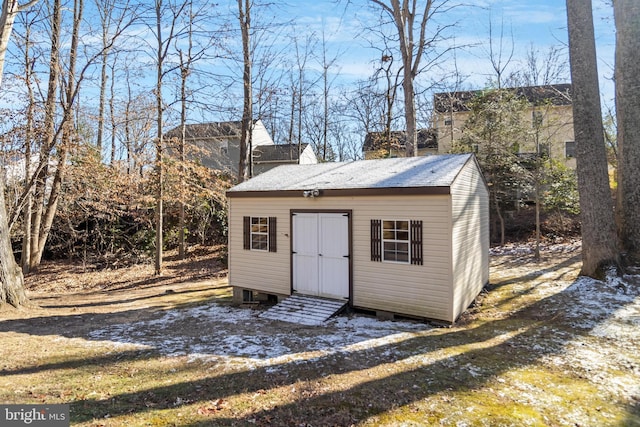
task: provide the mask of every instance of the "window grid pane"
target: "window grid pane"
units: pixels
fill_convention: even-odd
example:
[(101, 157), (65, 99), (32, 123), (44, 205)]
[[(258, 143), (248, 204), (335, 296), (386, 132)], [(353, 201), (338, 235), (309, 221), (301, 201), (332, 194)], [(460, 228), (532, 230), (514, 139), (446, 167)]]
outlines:
[(268, 251), (268, 217), (251, 217), (251, 249), (253, 250)]
[(410, 258), (409, 225), (409, 221), (384, 220), (383, 223), (383, 260), (390, 262), (409, 263)]

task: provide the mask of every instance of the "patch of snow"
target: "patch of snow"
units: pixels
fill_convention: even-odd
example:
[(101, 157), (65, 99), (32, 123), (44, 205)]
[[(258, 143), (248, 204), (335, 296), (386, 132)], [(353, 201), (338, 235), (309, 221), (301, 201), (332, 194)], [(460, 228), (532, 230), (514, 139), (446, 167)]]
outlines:
[[(508, 243), (504, 245), (490, 248), (490, 255), (495, 256), (500, 256), (504, 255), (513, 256), (529, 256), (535, 254), (535, 242), (531, 241), (523, 243)], [(576, 239), (566, 242), (542, 242), (540, 245), (540, 251), (547, 254), (573, 253), (581, 250), (581, 239)]]
[[(600, 281), (586, 277), (580, 277), (565, 291), (570, 295), (573, 303), (569, 304), (562, 308), (566, 317), (575, 319), (573, 323), (575, 327), (585, 329), (591, 329), (596, 327), (606, 320), (610, 318), (617, 309), (622, 306), (633, 305), (634, 297), (631, 293), (627, 292), (629, 284), (624, 283), (618, 278), (608, 278), (606, 282)], [(632, 307), (628, 310), (634, 310)]]
[(587, 330), (587, 335), (579, 335), (563, 344), (563, 352), (545, 356), (544, 360), (548, 363), (574, 371), (579, 370), (586, 378), (615, 395), (622, 396), (626, 399), (640, 399), (640, 358), (637, 353), (637, 346), (640, 341), (640, 295), (636, 280), (628, 281), (610, 274), (604, 282), (585, 277), (578, 278), (565, 292), (570, 298), (570, 302), (561, 307), (562, 315), (566, 316), (577, 329)]
[[(201, 361), (211, 364), (211, 368), (248, 369), (264, 368), (268, 372), (278, 372), (290, 364), (317, 361), (320, 370), (324, 359), (335, 355), (348, 356), (359, 353), (388, 362), (393, 361), (411, 366), (438, 363), (454, 372), (465, 372), (468, 376), (483, 378), (488, 374), (481, 366), (451, 356), (469, 351), (466, 346), (405, 351), (398, 344), (435, 332), (425, 323), (406, 321), (382, 321), (367, 316), (335, 317), (319, 327), (280, 323), (259, 318), (256, 311), (231, 307), (210, 302), (193, 308), (169, 310), (152, 319), (104, 326), (91, 332), (88, 336), (100, 345), (128, 346), (156, 351), (166, 356), (184, 356), (190, 361)], [(546, 315), (559, 319), (560, 329), (553, 323), (538, 325), (527, 335), (528, 326), (516, 330), (496, 325), (491, 338), (474, 345), (490, 348), (502, 343), (535, 353), (540, 363), (578, 374), (613, 396), (631, 400), (640, 398), (640, 358), (637, 351), (640, 333), (640, 276), (630, 279), (611, 276), (603, 281), (567, 274), (557, 269), (536, 270), (536, 266), (530, 264), (517, 267), (524, 278), (535, 274), (534, 284), (519, 288), (517, 283), (510, 284), (515, 294), (536, 294)], [(534, 385), (510, 381), (514, 396), (519, 396), (523, 403), (532, 402), (543, 393)], [(585, 415), (566, 413), (561, 418), (581, 420)]]
[[(261, 325), (271, 321), (260, 319), (250, 310), (210, 303), (205, 305), (183, 310), (169, 310), (159, 318), (124, 324), (116, 324), (92, 331), (89, 335), (91, 339), (111, 342), (117, 345), (131, 345), (140, 348), (154, 349), (167, 356), (186, 356), (191, 360), (204, 360), (221, 364), (246, 367), (250, 369), (318, 358), (333, 354), (350, 353), (397, 343), (413, 338), (417, 334), (431, 328), (420, 322), (382, 321), (363, 316), (332, 318), (321, 327), (289, 326), (278, 333), (260, 334)], [(179, 332), (174, 330), (178, 321), (182, 328)], [(303, 352), (295, 350), (305, 348)]]

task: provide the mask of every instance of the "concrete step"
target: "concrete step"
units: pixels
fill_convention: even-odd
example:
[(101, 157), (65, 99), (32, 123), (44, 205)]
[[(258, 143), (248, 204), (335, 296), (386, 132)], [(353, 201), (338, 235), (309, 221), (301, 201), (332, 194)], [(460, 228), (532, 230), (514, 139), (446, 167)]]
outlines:
[(317, 325), (321, 324), (340, 311), (349, 303), (345, 300), (335, 300), (312, 296), (294, 294), (270, 308), (259, 316), (262, 318), (306, 325)]

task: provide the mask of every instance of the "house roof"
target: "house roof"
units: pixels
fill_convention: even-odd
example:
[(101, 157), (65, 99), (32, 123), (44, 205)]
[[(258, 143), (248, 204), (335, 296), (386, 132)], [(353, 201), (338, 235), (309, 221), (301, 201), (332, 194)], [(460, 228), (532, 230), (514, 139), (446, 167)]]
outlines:
[[(387, 132), (368, 132), (363, 145), (363, 151), (372, 151), (384, 148), (387, 143)], [(429, 148), (437, 149), (438, 147), (436, 136), (436, 132), (432, 129), (419, 129), (417, 132), (417, 139), (418, 149)], [(406, 145), (406, 131), (391, 131), (389, 136), (390, 136), (391, 147), (397, 149), (403, 149)]]
[[(556, 84), (554, 85), (530, 86), (513, 88), (509, 88), (505, 90), (515, 91), (518, 96), (524, 97), (531, 103), (535, 105), (545, 102), (549, 102), (553, 105), (572, 105), (572, 88), (571, 84)], [(434, 105), (435, 111), (439, 113), (469, 111), (470, 109), (469, 102), (477, 96), (483, 94), (487, 90), (476, 90), (474, 91), (465, 91), (436, 93), (434, 96)]]
[[(201, 139), (227, 137), (240, 137), (241, 133), (241, 121), (228, 121), (226, 122), (213, 122), (207, 123), (189, 124), (185, 126), (186, 139)], [(164, 136), (170, 138), (180, 136), (180, 127), (176, 127), (168, 131)]]
[[(265, 162), (294, 161), (296, 163), (299, 157), (298, 144), (278, 144), (276, 145), (267, 145), (256, 147), (253, 152), (254, 162), (258, 163)], [(308, 145), (309, 144), (303, 143), (300, 147), (300, 153), (304, 152)]]
[(300, 196), (302, 191), (318, 189), (323, 195), (379, 194), (383, 193), (400, 194), (449, 194), (449, 188), (464, 165), (473, 158), (473, 154), (450, 154), (415, 157), (363, 160), (351, 162), (332, 162), (309, 165), (285, 165), (277, 167), (231, 188), (227, 192), (228, 197), (281, 196), (293, 195)]

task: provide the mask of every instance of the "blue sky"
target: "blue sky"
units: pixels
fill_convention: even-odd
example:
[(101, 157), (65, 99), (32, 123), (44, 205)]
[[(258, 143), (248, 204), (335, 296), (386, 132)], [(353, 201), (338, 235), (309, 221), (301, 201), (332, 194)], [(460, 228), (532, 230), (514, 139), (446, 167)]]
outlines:
[[(566, 50), (567, 38), (565, 0), (472, 0), (470, 5), (461, 6), (438, 16), (437, 23), (449, 26), (447, 44), (459, 46), (454, 55), (450, 53), (440, 65), (423, 73), (424, 87), (432, 81), (441, 81), (457, 67), (464, 79), (458, 89), (466, 90), (486, 87), (492, 73), (488, 57), (489, 27), (490, 21), (496, 34), (504, 27), (505, 50), (510, 50), (512, 33), (514, 53), (507, 72), (522, 68), (527, 49), (532, 45), (544, 54), (551, 45)], [(267, 27), (273, 34), (280, 31), (284, 38), (280, 38), (276, 56), (269, 72), (284, 75), (278, 83), (282, 92), (288, 90), (288, 72), (295, 69), (293, 36), (303, 42), (307, 34), (313, 32), (318, 36), (324, 31), (328, 44), (329, 58), (336, 57), (336, 63), (329, 71), (333, 73), (335, 93), (341, 94), (356, 88), (356, 82), (368, 79), (380, 65), (381, 51), (371, 48), (364, 36), (364, 26), (376, 26), (378, 15), (370, 0), (350, 0), (347, 8), (347, 0), (298, 0), (270, 1), (256, 0), (256, 4), (269, 3), (268, 7), (254, 9), (253, 21), (255, 26)], [(237, 118), (242, 105), (241, 67), (239, 62), (216, 58), (204, 63), (207, 70), (227, 75), (232, 74), (233, 88), (217, 83), (210, 85), (211, 94), (205, 104), (220, 105), (226, 108), (216, 113), (196, 107), (190, 113), (190, 121), (230, 120)], [(612, 82), (615, 35), (610, 0), (593, 0), (603, 107), (614, 107)], [(150, 92), (154, 86), (153, 57), (148, 53), (137, 53), (135, 60), (138, 64), (148, 64), (135, 79), (136, 89)], [(220, 10), (227, 22), (237, 32), (237, 0), (223, 0), (214, 8)], [(83, 102), (86, 107), (96, 98), (97, 75), (94, 69), (93, 80), (86, 79)], [(240, 40), (236, 32), (231, 32), (224, 42), (231, 51), (241, 52)], [(311, 59), (306, 67), (315, 71), (314, 79), (318, 79), (320, 67), (317, 59)], [(147, 27), (139, 24), (134, 30), (141, 37), (151, 37)], [(447, 78), (441, 90), (452, 90), (451, 79)], [(43, 58), (41, 67), (43, 79), (49, 65)], [(91, 15), (93, 1), (89, 1), (86, 13)], [(167, 87), (166, 96), (175, 96)], [(5, 78), (3, 89), (9, 88)], [(569, 82), (567, 65), (567, 75), (563, 82)], [(466, 0), (451, 0), (451, 4)], [(427, 90), (425, 95), (428, 100), (431, 95)], [(276, 24), (291, 22), (281, 27)], [(175, 121), (175, 115), (166, 122)], [(278, 104), (281, 111), (287, 109)]]
[[(511, 33), (513, 37), (514, 56), (510, 64), (511, 71), (522, 66), (528, 48), (532, 46), (544, 53), (549, 47), (554, 46), (566, 49), (567, 38), (565, 2), (561, 0), (481, 0), (472, 2), (472, 6), (462, 6), (437, 18), (443, 24), (455, 24), (448, 33), (452, 38), (448, 42), (462, 47), (456, 50), (456, 65), (450, 57), (442, 67), (453, 71), (455, 64), (465, 77), (464, 88), (480, 88), (486, 85), (491, 72), (491, 65), (488, 59), (489, 25), (491, 21), (494, 34), (499, 34), (500, 28), (504, 29), (505, 51), (511, 50)], [(340, 76), (344, 79), (362, 79), (370, 76), (379, 57), (379, 52), (367, 47), (367, 43), (358, 34), (363, 23), (376, 21), (368, 0), (353, 0), (346, 10), (344, 0), (340, 3), (330, 0), (298, 0), (288, 6), (282, 6), (278, 14), (282, 19), (293, 18), (301, 32), (313, 30), (320, 33), (323, 27), (330, 38), (332, 48), (342, 52), (338, 59)], [(613, 105), (613, 85), (610, 80), (613, 73), (615, 35), (611, 7), (605, 0), (594, 0), (593, 4), (603, 103)]]

